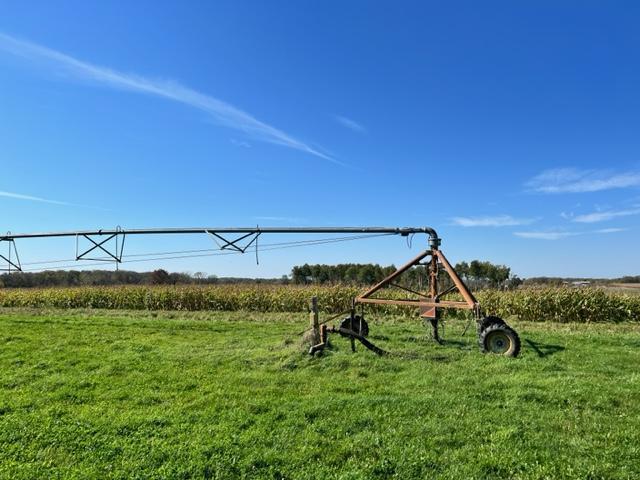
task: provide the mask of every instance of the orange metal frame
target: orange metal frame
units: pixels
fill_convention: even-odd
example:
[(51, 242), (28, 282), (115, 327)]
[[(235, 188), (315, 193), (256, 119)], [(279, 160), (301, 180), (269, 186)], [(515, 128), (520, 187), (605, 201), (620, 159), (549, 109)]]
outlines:
[[(480, 317), (480, 305), (470, 290), (459, 276), (441, 251), (435, 245), (423, 252), (398, 269), (393, 273), (375, 285), (355, 299), (355, 304), (375, 304), (409, 306), (419, 308), (421, 316), (427, 318), (438, 318), (438, 309), (449, 308), (472, 310), (476, 316)], [(373, 298), (372, 296), (380, 290), (393, 285), (393, 281), (413, 267), (419, 265), (428, 265), (429, 277), (429, 290), (426, 294), (419, 292), (409, 291), (425, 298), (421, 299), (407, 299)], [(444, 291), (440, 291), (438, 281), (438, 271), (442, 267), (453, 283), (453, 287)], [(457, 290), (465, 301), (454, 301), (443, 300), (439, 299), (446, 294)], [(421, 263), (426, 257), (430, 257), (427, 263)]]

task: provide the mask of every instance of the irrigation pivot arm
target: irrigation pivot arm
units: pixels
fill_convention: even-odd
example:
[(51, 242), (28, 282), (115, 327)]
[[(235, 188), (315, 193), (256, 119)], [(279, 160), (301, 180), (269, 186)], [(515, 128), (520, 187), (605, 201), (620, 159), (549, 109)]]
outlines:
[(0, 241), (30, 238), (63, 237), (107, 235), (117, 234), (136, 235), (170, 234), (220, 233), (218, 234), (268, 233), (293, 234), (297, 233), (308, 234), (329, 234), (333, 233), (350, 234), (391, 234), (406, 235), (422, 233), (427, 234), (432, 239), (438, 239), (436, 231), (429, 227), (261, 227), (207, 227), (173, 228), (125, 229), (118, 228), (111, 229), (70, 231), (23, 233), (14, 234), (10, 233), (0, 236)]
[[(252, 245), (257, 242), (258, 236), (269, 233), (276, 234), (354, 234), (365, 235), (369, 234), (406, 236), (414, 234), (428, 234), (430, 248), (437, 249), (440, 244), (440, 240), (435, 230), (429, 227), (257, 227), (206, 227), (172, 228), (125, 229), (119, 227), (110, 229), (21, 233), (0, 235), (0, 247), (4, 241), (14, 250), (16, 259), (15, 240), (20, 239), (74, 237), (76, 241), (76, 251), (75, 260), (112, 261), (122, 263), (125, 236), (187, 234), (207, 234), (213, 237), (221, 250), (232, 250), (242, 254)], [(20, 271), (20, 265), (3, 255), (1, 259), (8, 260), (9, 268)], [(102, 253), (101, 257), (88, 257), (93, 253)], [(80, 249), (80, 241), (89, 245)]]

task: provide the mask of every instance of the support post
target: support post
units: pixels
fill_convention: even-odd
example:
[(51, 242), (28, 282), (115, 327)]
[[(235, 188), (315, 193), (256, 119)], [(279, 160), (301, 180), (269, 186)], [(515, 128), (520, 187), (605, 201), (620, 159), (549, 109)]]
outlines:
[(442, 340), (439, 335), (439, 319), (437, 314), (435, 318), (429, 318), (430, 324), (431, 322), (432, 332), (432, 338), (436, 343), (441, 344), (443, 343)]
[(327, 328), (325, 324), (319, 325), (319, 316), (317, 297), (313, 296), (311, 300), (310, 307), (310, 338), (308, 339), (311, 346), (308, 354), (313, 355), (317, 352), (322, 352), (327, 344)]
[[(430, 295), (435, 304), (439, 302), (438, 295), (438, 263), (437, 250), (436, 253), (432, 253), (431, 259), (429, 263), (428, 271), (429, 275), (429, 289)], [(422, 312), (422, 316), (429, 319), (432, 330), (432, 338), (437, 344), (442, 344), (442, 341), (439, 335), (439, 321), (440, 313), (437, 307), (433, 307), (430, 309), (426, 309)]]
[(315, 296), (311, 298), (310, 309), (310, 325), (312, 332), (312, 344), (323, 343), (321, 338), (319, 326), (318, 300)]

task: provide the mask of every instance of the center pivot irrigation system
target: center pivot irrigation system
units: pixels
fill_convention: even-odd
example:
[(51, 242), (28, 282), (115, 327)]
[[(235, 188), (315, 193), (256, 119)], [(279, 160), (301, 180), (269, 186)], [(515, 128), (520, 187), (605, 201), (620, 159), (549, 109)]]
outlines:
[[(350, 339), (353, 350), (356, 340), (378, 354), (387, 353), (367, 340), (369, 326), (364, 318), (363, 307), (367, 305), (394, 305), (415, 308), (423, 319), (431, 324), (433, 339), (441, 344), (438, 327), (442, 311), (446, 309), (461, 309), (471, 311), (477, 323), (478, 342), (482, 351), (515, 357), (520, 351), (520, 341), (516, 332), (499, 317), (485, 316), (478, 301), (456, 272), (440, 249), (441, 241), (434, 229), (427, 227), (412, 228), (364, 227), (313, 227), (283, 228), (279, 227), (127, 229), (117, 229), (13, 234), (0, 235), (0, 248), (4, 242), (8, 247), (8, 253), (0, 253), (0, 271), (23, 271), (15, 240), (40, 238), (75, 237), (75, 259), (33, 263), (24, 265), (38, 265), (75, 261), (115, 262), (116, 266), (120, 263), (213, 255), (212, 249), (159, 253), (160, 257), (130, 260), (123, 254), (126, 237), (145, 235), (206, 234), (214, 240), (217, 246), (218, 255), (228, 253), (245, 254), (252, 248), (258, 261), (258, 238), (264, 234), (345, 234), (350, 236), (346, 237), (263, 245), (263, 250), (346, 241), (373, 236), (396, 235), (407, 237), (425, 233), (428, 237), (428, 248), (381, 281), (353, 299), (351, 309), (321, 322), (318, 317), (318, 307), (316, 298), (311, 302), (310, 353), (322, 352), (328, 345), (328, 334), (333, 332)], [(426, 266), (426, 291), (418, 291), (398, 283), (404, 273), (417, 266)], [(383, 291), (393, 287), (400, 289), (414, 297), (401, 299), (379, 296)], [(327, 323), (345, 314), (349, 314), (336, 326), (328, 328)], [(444, 298), (456, 292), (462, 300)], [(198, 255), (166, 256), (179, 253), (199, 253)]]

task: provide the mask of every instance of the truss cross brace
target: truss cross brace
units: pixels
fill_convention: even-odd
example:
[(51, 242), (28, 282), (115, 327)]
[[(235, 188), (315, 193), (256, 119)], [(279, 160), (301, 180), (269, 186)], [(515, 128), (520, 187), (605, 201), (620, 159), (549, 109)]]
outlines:
[[(207, 233), (211, 235), (214, 239), (218, 245), (221, 250), (229, 249), (234, 250), (240, 253), (245, 253), (250, 246), (256, 242), (261, 232), (257, 230), (246, 234), (239, 237), (233, 240), (229, 240), (217, 233), (207, 229)], [(251, 239), (244, 245), (238, 245), (241, 241), (246, 239), (249, 238)], [(216, 239), (218, 239), (223, 242), (221, 246)]]
[[(124, 233), (117, 232), (108, 235), (107, 237), (101, 240), (94, 240), (91, 235), (85, 234), (76, 235), (76, 260), (107, 261), (109, 262), (114, 261), (117, 263), (121, 263), (123, 254), (125, 235)], [(79, 240), (81, 237), (89, 241), (92, 245), (91, 247), (80, 253), (79, 246)], [(95, 251), (101, 251), (108, 257), (88, 257), (89, 254)], [(112, 251), (108, 248), (107, 243), (115, 238), (115, 247)]]
[(6, 255), (0, 253), (0, 259), (4, 262), (6, 262), (6, 265), (0, 265), (0, 271), (8, 272), (17, 271), (21, 272), (22, 270), (18, 253), (14, 240), (9, 238), (0, 238), (0, 242), (7, 242), (8, 246), (8, 251)]

